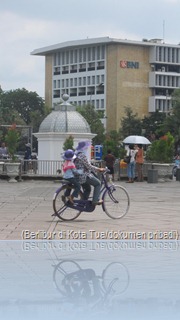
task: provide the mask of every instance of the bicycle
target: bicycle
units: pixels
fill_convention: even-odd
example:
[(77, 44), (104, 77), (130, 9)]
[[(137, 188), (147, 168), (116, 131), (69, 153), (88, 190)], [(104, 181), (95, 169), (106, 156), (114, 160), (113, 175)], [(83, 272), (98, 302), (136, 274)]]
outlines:
[(103, 271), (101, 275), (97, 275), (94, 269), (89, 267), (87, 268), (82, 268), (76, 261), (72, 260), (61, 260), (58, 264), (53, 266), (54, 267), (53, 278), (53, 282), (61, 296), (63, 298), (69, 302), (77, 304), (83, 302), (89, 304), (93, 303), (93, 307), (95, 307), (96, 303), (102, 302), (103, 304), (107, 305), (108, 301), (115, 297), (119, 296), (126, 291), (129, 285), (129, 274), (128, 270), (126, 266), (119, 262), (112, 262), (107, 265)]
[[(74, 189), (73, 185), (68, 182), (70, 181), (65, 180), (61, 180), (62, 186), (55, 191), (53, 198), (53, 207), (54, 213), (53, 215), (64, 221), (70, 221), (74, 220), (83, 212), (93, 212), (96, 206), (93, 204), (91, 199), (87, 200), (83, 200), (83, 191), (81, 190), (77, 199), (78, 200), (74, 200), (74, 204), (71, 203), (67, 198), (71, 193)], [(126, 189), (120, 185), (116, 185), (112, 183), (108, 183), (106, 180), (106, 175), (109, 171), (107, 168), (102, 174), (101, 185), (101, 189), (100, 193), (103, 201), (102, 206), (103, 211), (112, 219), (119, 219), (125, 216), (129, 209), (130, 203), (130, 198), (128, 193)]]

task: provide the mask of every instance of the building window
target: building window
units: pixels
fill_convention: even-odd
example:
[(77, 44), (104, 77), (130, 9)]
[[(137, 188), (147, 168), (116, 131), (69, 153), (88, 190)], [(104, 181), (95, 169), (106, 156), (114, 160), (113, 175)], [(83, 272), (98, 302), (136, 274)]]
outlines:
[(82, 62), (82, 49), (79, 49), (79, 62)]
[(91, 61), (91, 48), (89, 46), (88, 51), (88, 61)]
[(101, 108), (104, 109), (104, 99), (101, 99)]
[(73, 50), (71, 50), (70, 53), (70, 62), (72, 65), (73, 61)]
[(75, 49), (74, 52), (74, 63), (77, 63), (77, 49)]
[(172, 48), (172, 62), (175, 62), (175, 50), (176, 49)]
[(101, 49), (101, 59), (105, 59), (105, 46), (102, 46)]
[(92, 59), (93, 61), (96, 60), (96, 48), (94, 46), (92, 49)]
[(100, 47), (98, 45), (97, 50), (97, 60), (100, 60)]
[(69, 51), (66, 51), (66, 64), (69, 64)]
[(63, 51), (61, 56), (62, 58), (62, 65), (66, 64), (65, 63), (65, 53)]
[(163, 48), (159, 47), (159, 56), (158, 61), (162, 61), (162, 49)]
[(60, 53), (58, 53), (58, 65), (60, 65)]
[(83, 51), (83, 62), (86, 62), (86, 48), (84, 48)]
[(168, 62), (171, 62), (170, 53), (170, 48), (168, 48)]

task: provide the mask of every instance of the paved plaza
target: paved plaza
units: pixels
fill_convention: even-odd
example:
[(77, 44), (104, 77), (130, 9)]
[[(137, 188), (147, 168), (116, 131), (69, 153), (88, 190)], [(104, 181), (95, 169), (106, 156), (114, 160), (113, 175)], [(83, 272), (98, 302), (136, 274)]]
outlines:
[(1, 190), (0, 195), (0, 240), (32, 240), (36, 239), (53, 240), (79, 240), (83, 239), (98, 240), (171, 240), (178, 239), (180, 231), (179, 217), (180, 213), (180, 181), (171, 180), (167, 182), (155, 183), (148, 183), (146, 182), (129, 184), (124, 181), (116, 181), (115, 184), (120, 184), (126, 188), (129, 194), (131, 203), (129, 211), (126, 216), (118, 220), (111, 219), (106, 215), (101, 206), (97, 206), (95, 211), (91, 213), (82, 213), (75, 221), (65, 222), (53, 216), (52, 200), (55, 190), (59, 187), (60, 183), (56, 181), (36, 180), (27, 180), (15, 183), (10, 183), (5, 180), (0, 180), (0, 186)]
[[(127, 188), (131, 201), (130, 209), (126, 216), (119, 220), (111, 220), (103, 211), (99, 205), (93, 213), (82, 213), (75, 221), (69, 222), (60, 221), (57, 217), (53, 217), (52, 200), (54, 192), (59, 186), (59, 182), (51, 181), (28, 180), (16, 183), (10, 183), (5, 180), (0, 180), (1, 191), (0, 196), (0, 284), (3, 289), (0, 293), (0, 319), (15, 320), (27, 319), (44, 320), (54, 318), (71, 320), (80, 319), (116, 319), (120, 318), (146, 320), (159, 319), (157, 320), (179, 319), (180, 315), (180, 254), (178, 237), (179, 233), (180, 182), (174, 180), (162, 183), (140, 183), (128, 184), (124, 181), (115, 182)], [(82, 235), (86, 235), (87, 239), (82, 239)], [(142, 236), (146, 238), (141, 241)]]

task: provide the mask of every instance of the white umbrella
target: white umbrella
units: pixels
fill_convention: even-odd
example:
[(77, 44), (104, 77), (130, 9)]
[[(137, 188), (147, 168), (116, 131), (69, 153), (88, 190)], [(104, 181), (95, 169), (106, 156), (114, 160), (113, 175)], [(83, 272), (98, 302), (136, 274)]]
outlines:
[(123, 140), (124, 145), (125, 144), (138, 144), (147, 145), (152, 143), (145, 137), (136, 135), (135, 135), (131, 135), (127, 137)]

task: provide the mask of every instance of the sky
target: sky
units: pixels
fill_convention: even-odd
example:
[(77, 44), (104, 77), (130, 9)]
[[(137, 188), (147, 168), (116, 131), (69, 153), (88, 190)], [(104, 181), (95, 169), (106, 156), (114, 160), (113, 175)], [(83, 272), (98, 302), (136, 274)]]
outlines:
[(75, 0), (0, 0), (0, 85), (3, 91), (6, 91), (25, 88), (29, 91), (37, 92), (40, 97), (44, 98), (45, 76), (45, 60), (44, 56), (35, 56), (30, 54), (33, 50), (60, 43), (66, 41), (109, 36), (113, 38), (120, 39), (137, 40), (158, 38), (169, 44), (180, 44), (180, 0), (153, 0), (149, 1), (143, 0)]

